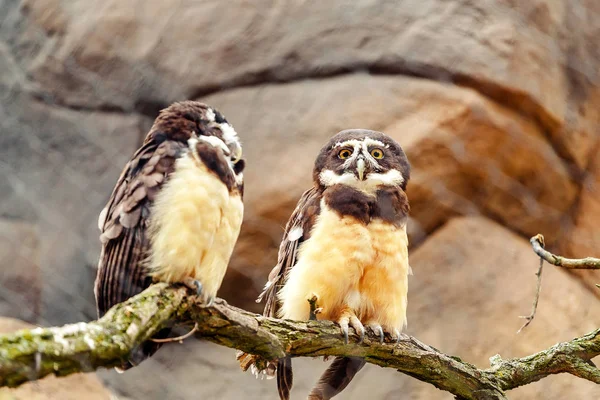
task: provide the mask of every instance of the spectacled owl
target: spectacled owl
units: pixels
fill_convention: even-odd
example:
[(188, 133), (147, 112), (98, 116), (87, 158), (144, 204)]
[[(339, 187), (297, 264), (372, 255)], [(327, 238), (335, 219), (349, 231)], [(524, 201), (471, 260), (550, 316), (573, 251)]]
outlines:
[[(315, 162), (313, 173), (313, 187), (304, 193), (286, 226), (279, 252), (278, 260), (258, 301), (266, 299), (264, 315), (296, 320), (309, 320), (310, 306), (308, 300), (315, 297), (320, 311), (316, 318), (337, 322), (347, 343), (349, 326), (353, 328), (362, 342), (366, 327), (370, 327), (383, 342), (385, 332), (397, 340), (406, 322), (406, 316), (409, 267), (406, 227), (410, 206), (405, 191), (410, 175), (410, 165), (400, 145), (384, 133), (367, 130), (352, 129), (339, 132), (322, 148)], [(308, 399), (329, 399), (343, 390), (365, 362), (358, 358), (341, 357), (335, 359), (310, 394)], [(271, 374), (276, 370), (280, 399), (288, 399), (292, 384), (291, 358), (287, 357), (261, 372)], [(240, 357), (243, 366), (245, 357)]]
[[(243, 212), (243, 175), (244, 163), (240, 141), (234, 129), (217, 110), (199, 102), (185, 101), (173, 104), (160, 112), (143, 143), (124, 168), (106, 206), (100, 214), (98, 223), (102, 247), (94, 289), (99, 317), (103, 316), (111, 307), (141, 292), (154, 281), (193, 284), (204, 301), (210, 305), (220, 286), (241, 227)], [(136, 350), (122, 369), (136, 365), (155, 352), (161, 344), (149, 341)], [(159, 333), (160, 338), (168, 334), (167, 330)]]

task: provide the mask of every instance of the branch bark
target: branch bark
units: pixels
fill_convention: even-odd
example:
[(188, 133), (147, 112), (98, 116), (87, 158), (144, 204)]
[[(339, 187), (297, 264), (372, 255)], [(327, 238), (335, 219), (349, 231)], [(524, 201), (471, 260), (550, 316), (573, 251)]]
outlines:
[(116, 366), (126, 359), (131, 350), (146, 340), (171, 321), (198, 323), (196, 337), (269, 359), (276, 359), (288, 354), (295, 357), (308, 356), (355, 356), (365, 358), (367, 362), (384, 367), (392, 368), (454, 394), (457, 398), (483, 400), (506, 399), (504, 391), (536, 381), (550, 374), (566, 372), (598, 383), (600, 374), (589, 360), (600, 353), (600, 330), (569, 342), (558, 344), (545, 351), (521, 359), (501, 360), (499, 356), (492, 357), (492, 368), (483, 370), (452, 356), (447, 355), (405, 334), (399, 344), (381, 343), (376, 339), (367, 337), (362, 344), (356, 343), (356, 336), (345, 345), (338, 326), (329, 321), (301, 321), (279, 320), (258, 315), (233, 307), (219, 298), (211, 308), (195, 303), (195, 297), (185, 288), (156, 284), (142, 293), (115, 307), (100, 320), (54, 328), (38, 328), (0, 336), (0, 385), (13, 387), (27, 381), (39, 379), (50, 374), (61, 376), (77, 372), (88, 372), (98, 368)]

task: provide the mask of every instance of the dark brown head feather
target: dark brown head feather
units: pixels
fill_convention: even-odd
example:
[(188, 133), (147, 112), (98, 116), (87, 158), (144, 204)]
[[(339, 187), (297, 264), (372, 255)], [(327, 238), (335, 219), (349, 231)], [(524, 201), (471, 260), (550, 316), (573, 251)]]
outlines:
[(336, 144), (350, 140), (361, 140), (366, 137), (383, 142), (386, 146), (385, 151), (387, 154), (383, 159), (378, 161), (384, 172), (391, 169), (395, 169), (399, 170), (404, 178), (404, 182), (401, 186), (404, 191), (406, 189), (406, 185), (410, 177), (410, 164), (401, 146), (393, 139), (384, 133), (365, 129), (349, 129), (341, 131), (332, 137), (327, 144), (323, 146), (315, 162), (313, 173), (313, 180), (316, 186), (320, 186), (319, 175), (323, 170), (329, 169), (341, 173), (341, 168), (343, 161), (338, 156), (338, 150)]

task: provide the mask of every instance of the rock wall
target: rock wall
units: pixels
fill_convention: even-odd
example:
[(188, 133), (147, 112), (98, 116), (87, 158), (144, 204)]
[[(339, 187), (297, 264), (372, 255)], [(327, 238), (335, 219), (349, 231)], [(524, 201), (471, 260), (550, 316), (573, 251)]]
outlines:
[[(409, 332), (435, 346), (484, 367), (497, 351), (504, 357), (523, 355), (594, 329), (598, 273), (570, 274), (547, 268), (538, 318), (527, 331), (517, 336), (520, 315), (528, 313), (535, 284), (536, 261), (528, 247), (527, 237), (543, 232), (550, 248), (570, 256), (600, 255), (600, 163), (597, 125), (600, 119), (600, 4), (595, 0), (578, 0), (565, 4), (549, 0), (503, 0), (459, 1), (435, 0), (328, 2), (279, 1), (169, 2), (150, 0), (142, 2), (67, 0), (0, 0), (0, 261), (0, 314), (42, 324), (57, 324), (95, 318), (92, 289), (99, 247), (96, 219), (126, 161), (139, 144), (159, 109), (178, 99), (199, 99), (219, 108), (241, 135), (247, 160), (245, 225), (220, 295), (232, 303), (258, 312), (261, 307), (253, 302), (273, 264), (284, 225), (300, 194), (310, 185), (312, 163), (319, 148), (334, 132), (357, 126), (387, 132), (402, 144), (414, 169), (408, 192), (412, 209), (410, 224), (411, 263), (415, 272), (409, 296)], [(232, 352), (199, 342), (162, 350), (157, 357), (125, 375), (102, 373), (107, 382), (128, 398), (182, 398), (202, 394), (209, 398), (237, 398), (242, 392), (253, 398), (275, 397), (274, 385), (257, 383), (237, 371)], [(370, 366), (351, 386), (347, 399), (377, 393), (379, 398), (447, 398), (441, 392), (393, 372)], [(563, 375), (517, 390), (512, 398), (546, 399), (599, 397), (598, 388)], [(302, 396), (323, 367), (322, 363), (302, 359), (295, 396)]]

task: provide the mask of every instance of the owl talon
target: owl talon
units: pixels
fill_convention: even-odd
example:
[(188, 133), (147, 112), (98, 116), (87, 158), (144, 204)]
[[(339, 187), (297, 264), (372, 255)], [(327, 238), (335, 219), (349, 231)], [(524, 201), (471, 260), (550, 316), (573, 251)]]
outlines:
[(344, 343), (347, 344), (349, 343), (349, 337), (348, 330), (349, 326), (348, 322), (348, 318), (343, 318), (338, 321), (338, 322), (341, 328), (341, 331), (343, 335), (344, 339)]
[(352, 316), (351, 318), (350, 316), (350, 324), (354, 329), (356, 333), (359, 337), (359, 342), (357, 343), (362, 343), (364, 340), (365, 334), (365, 330), (363, 325), (360, 321), (356, 316)]
[(211, 307), (213, 305), (215, 298), (214, 296), (210, 296), (207, 300), (206, 303), (206, 307)]
[(196, 293), (198, 297), (199, 296), (201, 295), (203, 291), (203, 287), (200, 281), (196, 280), (195, 279), (193, 283), (196, 289)]
[(400, 331), (398, 329), (394, 329), (393, 333), (392, 338), (397, 345), (400, 341)]
[(380, 344), (383, 344), (384, 342), (384, 332), (382, 327), (378, 324), (370, 324), (369, 326), (374, 333), (379, 336), (379, 340)]
[(184, 279), (182, 283), (189, 288), (194, 290), (196, 291), (196, 295), (199, 296), (201, 295), (203, 291), (203, 287), (202, 283), (198, 280), (191, 278), (187, 277), (189, 278)]

